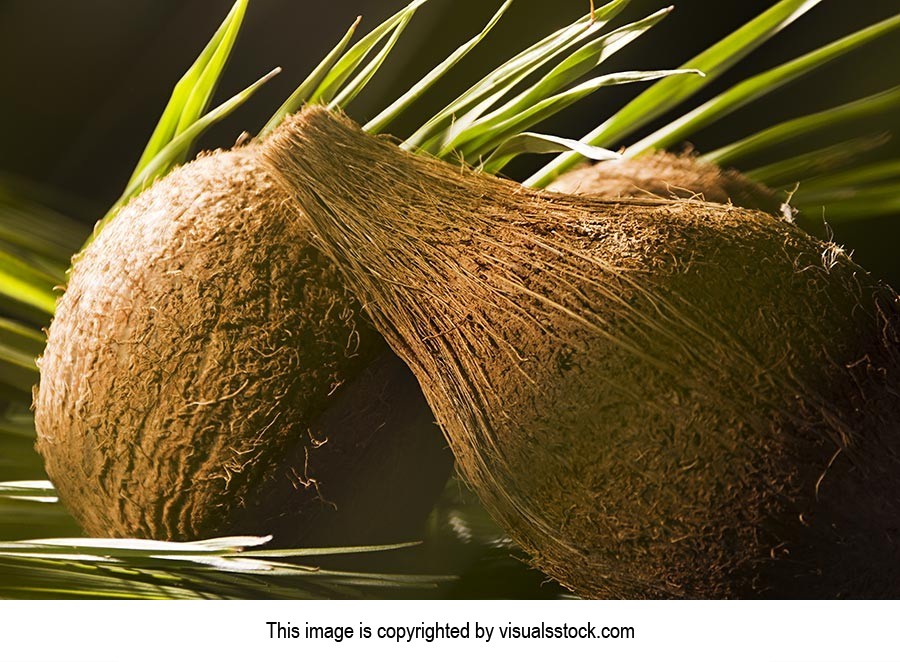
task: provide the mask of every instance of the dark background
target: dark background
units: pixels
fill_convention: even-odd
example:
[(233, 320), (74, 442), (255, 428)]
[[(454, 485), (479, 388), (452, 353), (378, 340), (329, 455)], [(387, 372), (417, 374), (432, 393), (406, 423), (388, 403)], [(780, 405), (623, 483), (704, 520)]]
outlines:
[[(13, 0), (0, 3), (0, 170), (42, 183), (73, 195), (70, 211), (90, 224), (118, 197), (178, 78), (189, 66), (229, 10), (232, 0)], [(255, 132), (333, 45), (358, 14), (365, 16), (360, 35), (403, 6), (406, 0), (253, 0), (215, 102), (225, 99), (277, 65), (285, 70), (249, 102), (202, 138), (202, 147), (231, 146), (242, 131)], [(711, 149), (782, 120), (838, 104), (900, 84), (900, 38), (895, 33), (735, 113), (693, 138), (698, 149)], [(369, 118), (482, 26), (501, 0), (432, 0), (419, 11), (385, 67), (348, 112), (359, 121)], [(603, 71), (675, 67), (770, 6), (774, 0), (677, 0), (675, 12), (648, 34), (609, 60)], [(528, 44), (586, 12), (589, 0), (517, 0), (493, 34), (449, 77), (396, 124), (393, 132), (403, 134), (484, 72)], [(900, 0), (826, 0), (705, 90), (703, 99), (737, 81), (900, 11)], [(840, 226), (836, 238), (854, 250), (863, 265), (899, 284), (900, 270), (893, 248), (900, 235), (897, 220), (888, 218)], [(643, 88), (624, 86), (601, 91), (540, 128), (558, 135), (581, 137)], [(639, 18), (667, 5), (664, 0), (634, 0), (617, 23)], [(527, 176), (541, 161), (519, 159), (509, 174)], [(900, 157), (897, 140), (880, 149), (872, 158)], [(900, 130), (899, 117), (886, 117), (870, 128)], [(804, 147), (791, 145), (779, 158)]]

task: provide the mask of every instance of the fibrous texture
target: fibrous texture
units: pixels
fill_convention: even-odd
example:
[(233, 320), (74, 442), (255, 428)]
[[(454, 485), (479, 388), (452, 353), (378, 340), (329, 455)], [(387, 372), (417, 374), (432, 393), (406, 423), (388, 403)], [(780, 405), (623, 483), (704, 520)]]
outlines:
[(411, 374), (360, 315), (357, 302), (345, 292), (334, 268), (309, 244), (294, 215), (288, 214), (278, 189), (259, 166), (256, 146), (204, 155), (161, 180), (118, 213), (76, 263), (50, 330), (35, 401), (38, 448), (64, 503), (90, 535), (185, 540), (232, 534), (274, 534), (276, 545), (391, 542), (414, 535), (442, 487), (451, 466), (439, 432)]
[(313, 107), (288, 121), (263, 149), (272, 171), (305, 213), (317, 245), (333, 260), (379, 330), (413, 370), (447, 435), (463, 472), (493, 515), (530, 554), (535, 565), (582, 595), (594, 597), (871, 596), (900, 593), (900, 351), (900, 305), (893, 290), (873, 280), (836, 246), (814, 240), (793, 225), (760, 212), (694, 201), (610, 201), (526, 190), (516, 185), (404, 153), (388, 142), (367, 136), (346, 120)]
[(579, 167), (561, 176), (550, 185), (547, 190), (613, 199), (622, 198), (636, 198), (693, 199), (724, 204), (729, 203), (748, 209), (756, 209), (775, 214), (779, 214), (781, 205), (775, 192), (751, 180), (734, 170), (725, 170), (687, 154), (678, 155), (666, 152), (656, 152), (634, 158), (599, 162)]

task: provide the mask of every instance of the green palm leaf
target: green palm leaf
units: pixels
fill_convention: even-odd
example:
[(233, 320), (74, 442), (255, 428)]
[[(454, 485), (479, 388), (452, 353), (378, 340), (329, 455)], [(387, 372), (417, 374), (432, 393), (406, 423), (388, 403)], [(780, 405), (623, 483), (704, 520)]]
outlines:
[(176, 84), (168, 103), (136, 166), (127, 186), (132, 187), (138, 180), (147, 181), (163, 174), (187, 155), (187, 147), (178, 153), (172, 153), (169, 160), (155, 160), (155, 170), (148, 172), (148, 168), (164, 147), (203, 115), (212, 97), (240, 29), (247, 6), (248, 0), (237, 0), (226, 18), (194, 63)]
[[(705, 72), (706, 78), (682, 78), (664, 79), (637, 97), (605, 122), (582, 138), (581, 142), (599, 146), (614, 145), (694, 95), (716, 79), (749, 53), (767, 41), (819, 3), (821, 0), (783, 0), (759, 16), (680, 67), (684, 69), (696, 69)], [(583, 159), (576, 153), (570, 153), (555, 159), (524, 182), (526, 186), (545, 187), (559, 176), (579, 163)]]

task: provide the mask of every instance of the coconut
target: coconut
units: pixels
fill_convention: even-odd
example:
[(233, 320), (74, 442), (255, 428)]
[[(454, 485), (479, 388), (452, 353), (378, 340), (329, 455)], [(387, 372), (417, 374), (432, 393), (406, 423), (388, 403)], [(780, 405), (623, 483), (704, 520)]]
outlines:
[(380, 332), (416, 375), (467, 479), (493, 516), (530, 555), (534, 565), (584, 597), (897, 597), (900, 581), (900, 303), (895, 292), (868, 275), (838, 247), (815, 239), (790, 223), (762, 212), (699, 201), (611, 200), (540, 192), (405, 152), (321, 108), (310, 108), (289, 120), (264, 146), (264, 156), (310, 227), (310, 239), (334, 262)]
[(787, 192), (773, 190), (732, 168), (722, 168), (687, 151), (680, 154), (660, 151), (627, 158), (582, 165), (566, 173), (550, 184), (548, 190), (566, 193), (589, 195), (614, 200), (625, 198), (689, 199), (735, 205), (785, 217), (816, 237), (831, 239), (831, 233), (822, 218), (809, 217), (790, 207), (790, 196)]
[(605, 161), (590, 165), (583, 165), (562, 175), (549, 186), (548, 190), (566, 193), (575, 193), (613, 199), (620, 198), (648, 197), (701, 199), (708, 202), (731, 203), (741, 207), (766, 211), (778, 215), (782, 204), (775, 192), (732, 169), (722, 169), (712, 163), (706, 162), (689, 153), (653, 152), (633, 158)]
[(411, 373), (360, 315), (358, 303), (345, 292), (334, 267), (310, 247), (277, 188), (259, 165), (257, 146), (207, 154), (167, 176), (122, 209), (75, 264), (50, 329), (35, 400), (37, 447), (63, 502), (90, 536), (188, 540), (235, 534), (274, 535), (278, 545), (395, 542), (415, 536), (450, 472), (453, 460)]

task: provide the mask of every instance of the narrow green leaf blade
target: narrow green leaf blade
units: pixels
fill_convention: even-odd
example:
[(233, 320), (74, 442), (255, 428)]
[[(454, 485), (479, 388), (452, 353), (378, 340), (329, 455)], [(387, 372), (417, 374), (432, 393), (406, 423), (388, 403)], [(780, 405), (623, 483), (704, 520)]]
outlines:
[(154, 160), (163, 148), (176, 136), (183, 111), (199, 80), (220, 46), (243, 16), (247, 0), (237, 0), (222, 24), (194, 63), (176, 84), (161, 117), (136, 166), (128, 185), (131, 186), (145, 171), (150, 162)]
[(658, 71), (638, 71), (622, 72), (600, 76), (539, 102), (507, 119), (487, 118), (475, 123), (439, 153), (439, 157), (445, 157), (454, 152), (462, 154), (467, 162), (475, 163), (486, 154), (510, 137), (529, 128), (601, 88), (609, 86), (654, 80), (671, 76), (684, 75), (697, 75), (702, 73), (695, 70), (662, 70)]
[(392, 121), (409, 107), (459, 62), (490, 33), (511, 5), (514, 0), (506, 0), (480, 33), (459, 47), (440, 64), (414, 85), (405, 93), (365, 125), (364, 129), (368, 132), (374, 134), (382, 133)]
[(886, 134), (853, 139), (835, 144), (818, 150), (802, 154), (755, 169), (745, 172), (747, 176), (772, 188), (779, 188), (799, 182), (819, 174), (831, 171), (859, 158), (867, 152), (883, 145), (890, 138)]
[(43, 351), (45, 340), (44, 335), (38, 331), (17, 321), (0, 317), (0, 344), (28, 356), (33, 363), (33, 358)]
[(170, 142), (151, 160), (140, 174), (126, 189), (120, 198), (113, 206), (110, 211), (96, 226), (93, 234), (88, 243), (96, 236), (121, 207), (144, 188), (151, 183), (159, 169), (160, 164), (164, 163), (180, 151), (191, 144), (208, 128), (226, 117), (246, 101), (263, 85), (280, 72), (280, 68), (276, 68), (250, 86), (229, 99), (206, 114)]
[(599, 37), (578, 49), (555, 67), (538, 82), (527, 90), (514, 101), (506, 106), (517, 112), (555, 93), (584, 76), (620, 50), (647, 32), (670, 14), (673, 8), (669, 6), (639, 21), (631, 23)]
[(34, 501), (44, 503), (56, 503), (58, 500), (55, 489), (49, 480), (26, 480), (24, 481), (14, 481), (0, 482), (0, 498), (10, 498)]
[[(444, 154), (473, 133), (477, 133), (485, 127), (492, 127), (518, 114), (523, 113), (542, 103), (569, 84), (574, 82), (600, 64), (606, 59), (644, 33), (670, 13), (670, 8), (661, 11), (636, 23), (630, 24), (606, 34), (584, 45), (566, 58), (540, 80), (488, 114), (483, 113), (520, 81), (518, 77), (486, 98), (483, 102), (461, 117), (456, 118), (451, 129), (446, 132), (440, 144)], [(435, 148), (431, 142), (422, 146), (425, 151), (431, 151)]]
[(849, 103), (778, 124), (728, 145), (703, 155), (703, 159), (724, 166), (764, 153), (767, 149), (781, 145), (788, 141), (811, 135), (843, 125), (859, 124), (871, 117), (890, 112), (900, 108), (900, 86)]
[[(44, 350), (44, 336), (40, 332), (16, 321), (0, 317), (0, 384), (4, 387), (0, 393), (0, 399), (10, 398), (30, 404), (31, 387), (37, 382), (39, 372), (34, 358)], [(8, 427), (3, 418), (0, 418), (0, 435), (8, 433)]]
[(26, 415), (12, 415), (8, 413), (4, 415), (0, 415), (0, 437), (5, 438), (13, 438), (30, 442), (34, 442), (35, 432), (33, 418), (30, 414)]
[(825, 192), (833, 190), (846, 189), (854, 189), (889, 180), (900, 180), (900, 159), (895, 159), (859, 166), (848, 170), (814, 178), (805, 182), (803, 189), (807, 191), (813, 190)]
[(276, 128), (285, 117), (297, 111), (306, 103), (313, 93), (346, 50), (361, 21), (361, 16), (357, 18), (339, 42), (282, 105), (270, 119), (260, 132), (258, 137), (263, 137)]
[(508, 139), (504, 142), (492, 153), (487, 161), (481, 168), (484, 172), (493, 173), (499, 172), (509, 161), (522, 154), (537, 154), (558, 153), (566, 151), (575, 151), (588, 159), (598, 161), (620, 159), (622, 154), (573, 140), (544, 134), (525, 132)]
[(900, 179), (887, 185), (868, 188), (864, 187), (850, 191), (844, 191), (844, 197), (833, 196), (834, 199), (821, 199), (815, 191), (804, 193), (802, 188), (792, 201), (806, 214), (811, 214), (818, 209), (829, 224), (848, 223), (876, 217), (900, 215)]
[[(177, 135), (188, 128), (206, 112), (231, 53), (241, 27), (246, 10), (248, 0), (239, 0), (234, 7), (235, 11), (228, 22), (224, 35), (214, 51), (209, 61), (201, 72), (182, 109), (175, 133)], [(175, 159), (175, 163), (181, 163), (186, 158), (189, 148), (185, 148)]]
[(361, 71), (347, 85), (342, 88), (329, 105), (331, 109), (346, 108), (367, 85), (381, 67), (396, 44), (412, 18), (415, 10), (411, 10), (395, 27), (386, 43)]
[[(34, 358), (11, 349), (0, 342), (0, 369), (2, 373), (0, 377), (0, 383), (4, 388), (5, 395), (4, 399), (12, 398), (17, 402), (28, 404), (30, 400), (32, 388), (38, 381), (38, 372), (34, 362)], [(15, 391), (18, 397), (13, 396), (9, 391)]]
[(400, 550), (418, 546), (420, 542), (401, 543), (377, 545), (344, 547), (303, 548), (295, 549), (272, 549), (244, 551), (240, 554), (242, 558), (287, 558), (317, 556), (328, 556)]
[(27, 307), (49, 314), (54, 313), (56, 297), (52, 290), (59, 284), (52, 278), (8, 253), (0, 252), (0, 295)]
[(881, 198), (897, 195), (897, 186), (900, 181), (900, 177), (898, 180), (887, 183), (875, 184), (869, 184), (826, 189), (822, 188), (811, 188), (801, 187), (796, 196), (798, 200), (808, 204), (812, 202), (818, 205), (827, 205), (833, 202), (850, 202), (862, 198)]
[(392, 16), (361, 39), (348, 50), (328, 72), (316, 89), (310, 96), (309, 103), (329, 104), (340, 91), (345, 82), (353, 75), (381, 40), (394, 30), (399, 24), (412, 14), (428, 0), (416, 0)]
[(51, 209), (29, 197), (18, 192), (22, 187), (22, 183), (10, 177), (0, 175), (0, 242), (15, 246), (36, 256), (40, 256), (52, 261), (58, 268), (66, 265), (83, 240), (85, 232), (81, 225), (70, 218)]
[(468, 127), (530, 74), (554, 59), (576, 43), (591, 36), (600, 30), (626, 6), (630, 0), (615, 0), (597, 11), (597, 21), (592, 22), (589, 15), (581, 18), (521, 52), (497, 68), (450, 103), (427, 122), (403, 143), (403, 149), (435, 153), (454, 140), (457, 135)]

